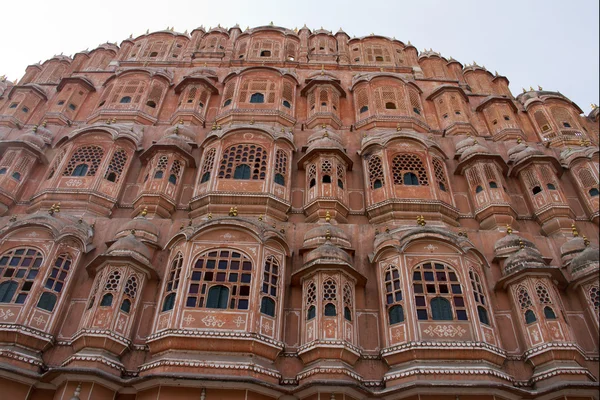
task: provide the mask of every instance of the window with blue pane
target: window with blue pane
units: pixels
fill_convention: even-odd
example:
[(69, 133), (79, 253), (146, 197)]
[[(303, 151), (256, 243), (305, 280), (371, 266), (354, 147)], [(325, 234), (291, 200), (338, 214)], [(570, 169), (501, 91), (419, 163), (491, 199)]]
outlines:
[(415, 267), (412, 278), (417, 320), (468, 320), (465, 300), (462, 287), (455, 271), (450, 267), (443, 263), (435, 262), (428, 262)]
[(43, 261), (42, 254), (36, 249), (25, 247), (10, 250), (4, 253), (0, 258), (0, 284), (10, 281), (14, 284), (5, 284), (2, 288), (0, 302), (21, 304), (24, 303), (33, 285), (33, 283), (38, 274)]
[[(248, 309), (253, 268), (251, 260), (245, 254), (232, 250), (225, 249), (210, 251), (203, 254), (197, 259), (192, 268), (186, 301), (186, 307), (209, 308)], [(223, 304), (227, 298), (227, 305)]]
[(388, 311), (389, 323), (391, 325), (402, 322), (404, 321), (403, 306), (403, 295), (400, 271), (398, 267), (394, 265), (389, 265), (384, 274), (384, 281), (386, 297), (385, 298), (386, 303), (385, 306)]

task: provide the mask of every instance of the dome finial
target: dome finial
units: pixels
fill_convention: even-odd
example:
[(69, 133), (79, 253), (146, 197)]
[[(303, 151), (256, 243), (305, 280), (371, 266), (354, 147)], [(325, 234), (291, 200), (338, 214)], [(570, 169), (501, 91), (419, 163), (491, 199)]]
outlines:
[(581, 236), (583, 237), (584, 243), (586, 247), (589, 247), (590, 243), (589, 239), (586, 236), (586, 235)]
[(574, 223), (571, 225), (571, 229), (572, 231), (573, 237), (578, 237), (579, 235), (579, 233), (577, 229), (575, 224)]
[(146, 205), (143, 210), (142, 210), (140, 214), (142, 217), (146, 217), (147, 213), (148, 215), (148, 209)]
[(506, 229), (507, 235), (511, 235), (513, 232), (513, 230), (511, 226), (507, 224), (506, 227)]
[(325, 216), (325, 220), (326, 222), (330, 222), (331, 218), (331, 215), (329, 211), (327, 211)]
[(81, 392), (81, 384), (80, 382), (74, 391), (72, 398), (69, 400), (80, 400), (80, 398), (79, 396)]
[(326, 240), (331, 240), (331, 233), (330, 229), (327, 229), (325, 233), (325, 236)]
[(419, 215), (421, 216), (417, 216), (417, 222), (418, 226), (425, 226), (426, 224), (426, 223), (425, 219), (423, 215)]
[(518, 138), (517, 139), (517, 144), (521, 144), (522, 142), (522, 138), (520, 137)]
[(544, 89), (539, 85), (538, 86), (538, 90), (541, 91)]

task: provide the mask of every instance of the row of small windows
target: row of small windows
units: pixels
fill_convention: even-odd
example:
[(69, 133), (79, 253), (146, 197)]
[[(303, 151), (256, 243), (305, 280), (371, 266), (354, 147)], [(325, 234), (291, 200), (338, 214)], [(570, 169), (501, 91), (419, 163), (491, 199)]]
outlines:
[[(18, 172), (12, 172), (14, 173), (10, 176), (17, 181), (20, 181), (21, 179), (21, 174)], [(0, 175), (5, 175), (7, 172), (7, 168), (3, 168), (5, 167), (1, 168), (0, 169)]]

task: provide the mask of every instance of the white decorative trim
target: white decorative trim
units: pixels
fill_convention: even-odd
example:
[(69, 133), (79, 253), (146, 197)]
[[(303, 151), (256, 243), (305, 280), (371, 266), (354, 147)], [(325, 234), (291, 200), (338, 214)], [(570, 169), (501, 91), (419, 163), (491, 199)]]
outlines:
[(593, 381), (595, 380), (594, 376), (585, 368), (573, 367), (562, 367), (558, 368), (555, 368), (549, 371), (544, 371), (543, 373), (535, 374), (532, 376), (528, 382), (531, 386), (537, 382), (553, 377), (565, 374), (569, 374), (586, 375)]
[(545, 343), (527, 350), (522, 356), (526, 359), (538, 355), (550, 350), (573, 350), (578, 352), (583, 355), (584, 351), (576, 344), (571, 342), (548, 342), (550, 343)]
[(140, 372), (164, 366), (174, 367), (200, 368), (219, 369), (242, 370), (255, 372), (275, 378), (280, 379), (281, 375), (278, 371), (265, 368), (261, 366), (251, 363), (232, 363), (222, 362), (200, 361), (179, 360), (167, 359), (163, 359), (144, 364), (139, 368)]
[(54, 342), (54, 336), (50, 334), (44, 332), (24, 325), (10, 324), (0, 324), (0, 331), (9, 331), (21, 333), (26, 335), (33, 336), (39, 339), (52, 343)]
[(358, 356), (361, 356), (361, 349), (355, 346), (350, 343), (343, 340), (333, 340), (321, 339), (319, 340), (315, 340), (303, 345), (298, 348), (298, 354), (301, 354), (318, 347), (322, 347), (343, 348), (348, 350)]
[(122, 336), (117, 334), (110, 330), (102, 329), (88, 329), (84, 328), (79, 330), (71, 339), (69, 344), (71, 344), (80, 338), (84, 336), (105, 337), (109, 337), (119, 343), (127, 347), (131, 346), (131, 340), (128, 339)]
[(1, 349), (0, 352), (0, 357), (4, 357), (16, 360), (27, 364), (34, 365), (38, 367), (42, 367), (45, 365), (41, 359), (17, 352), (5, 349)]
[(125, 370), (123, 364), (119, 363), (100, 355), (81, 355), (75, 354), (70, 357), (63, 362), (60, 366), (66, 366), (71, 363), (76, 361), (95, 362), (99, 362), (122, 372)]
[(363, 383), (363, 378), (358, 374), (345, 367), (339, 367), (331, 366), (329, 367), (316, 367), (303, 371), (296, 376), (296, 380), (300, 381), (309, 377), (313, 375), (320, 374), (343, 374), (348, 376), (361, 383)]
[(228, 331), (197, 330), (183, 329), (171, 329), (158, 332), (148, 336), (147, 343), (148, 343), (170, 336), (185, 336), (201, 338), (213, 338), (236, 339), (242, 340), (247, 339), (255, 340), (262, 343), (276, 348), (280, 350), (284, 349), (284, 343), (269, 338), (255, 333)]
[(418, 367), (413, 367), (404, 371), (395, 373), (389, 373), (385, 375), (383, 380), (384, 382), (400, 378), (404, 378), (416, 375), (422, 375), (426, 374), (435, 375), (490, 375), (511, 382), (515, 381), (513, 377), (501, 371), (495, 369), (483, 367), (476, 368), (470, 367), (450, 366), (452, 367), (438, 367), (434, 368)]
[(484, 342), (461, 341), (457, 342), (440, 341), (438, 342), (410, 342), (382, 349), (380, 354), (384, 356), (401, 352), (420, 349), (440, 349), (463, 350), (469, 349), (470, 350), (485, 350), (504, 358), (507, 357), (506, 352), (502, 349)]

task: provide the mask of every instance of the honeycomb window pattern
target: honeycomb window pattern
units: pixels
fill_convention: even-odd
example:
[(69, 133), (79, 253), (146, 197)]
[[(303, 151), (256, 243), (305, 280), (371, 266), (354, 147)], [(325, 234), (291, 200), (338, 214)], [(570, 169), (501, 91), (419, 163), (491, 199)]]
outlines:
[(525, 288), (521, 286), (521, 287), (518, 288), (517, 293), (518, 302), (520, 306), (520, 308), (524, 310), (532, 307), (532, 302), (528, 292)]
[(216, 151), (215, 148), (212, 148), (207, 151), (203, 162), (202, 167), (200, 178), (200, 183), (208, 182), (211, 173), (213, 168)]
[(536, 293), (538, 297), (540, 304), (552, 304), (552, 301), (547, 288), (542, 284), (538, 284), (536, 287)]
[(84, 176), (95, 176), (95, 175), (104, 155), (104, 149), (98, 146), (82, 146), (75, 151), (64, 170), (62, 176), (72, 176), (76, 168), (81, 165), (87, 165), (87, 171)]
[(277, 150), (276, 154), (275, 165), (275, 172), (276, 174), (280, 174), (284, 177), (286, 176), (288, 159), (287, 154), (282, 150)]
[(138, 290), (139, 282), (138, 284), (138, 279), (135, 275), (131, 275), (128, 279), (125, 285), (124, 290), (124, 294), (128, 297), (132, 299), (134, 299), (136, 296)]
[(376, 189), (384, 186), (385, 184), (382, 162), (380, 156), (371, 156), (368, 160), (368, 169), (370, 185), (370, 189)]
[(252, 144), (241, 144), (237, 145), (234, 145), (225, 150), (221, 163), (218, 177), (221, 179), (232, 179), (235, 171), (238, 166), (242, 164), (248, 165), (250, 167), (252, 180), (265, 180), (267, 168), (267, 153), (262, 147)]
[(123, 149), (119, 149), (114, 153), (105, 175), (105, 179), (109, 180), (113, 182), (118, 182), (128, 160), (128, 156), (127, 152)]
[(107, 279), (104, 286), (104, 291), (108, 291), (110, 292), (115, 291), (118, 289), (121, 279), (121, 272), (117, 270), (116, 271), (112, 271), (107, 278)]
[(419, 185), (425, 186), (429, 185), (426, 169), (420, 157), (413, 154), (399, 154), (394, 157), (392, 161), (392, 169), (394, 181), (394, 185), (402, 185), (406, 183), (403, 180), (404, 174), (409, 172), (413, 173), (417, 176)]
[(600, 287), (597, 285), (593, 285), (588, 289), (587, 293), (590, 301), (593, 306), (596, 313), (596, 317), (598, 318), (598, 314), (600, 310)]
[(440, 189), (441, 190), (445, 192), (448, 191), (449, 186), (447, 182), (443, 164), (441, 160), (437, 158), (433, 158), (432, 161), (434, 169), (434, 174), (437, 182)]
[(329, 279), (323, 282), (323, 300), (327, 302), (332, 301), (336, 301), (337, 299), (337, 286), (336, 282), (332, 279)]
[(203, 308), (208, 306), (207, 301), (207, 297), (209, 290), (212, 286), (223, 286), (229, 288), (228, 309), (240, 309), (245, 310), (249, 309), (250, 290), (252, 281), (253, 268), (251, 260), (245, 255), (233, 250), (225, 250), (210, 251), (200, 256), (195, 262), (191, 272), (190, 279), (186, 301), (186, 307), (192, 307)]

